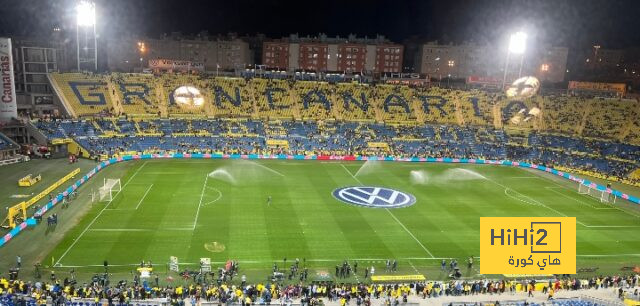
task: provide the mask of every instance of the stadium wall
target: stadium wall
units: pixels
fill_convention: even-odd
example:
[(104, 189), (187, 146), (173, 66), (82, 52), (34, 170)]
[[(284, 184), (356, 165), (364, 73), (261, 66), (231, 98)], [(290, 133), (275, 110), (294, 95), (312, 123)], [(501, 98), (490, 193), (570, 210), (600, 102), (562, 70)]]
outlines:
[(423, 162), (481, 164), (509, 166), (534, 169), (550, 173), (592, 188), (609, 193), (636, 204), (640, 204), (640, 198), (621, 192), (575, 176), (569, 173), (541, 165), (505, 160), (492, 160), (424, 157), (413, 157), (407, 158), (388, 156), (354, 156), (316, 155), (290, 155), (282, 154), (278, 155), (240, 154), (144, 154), (140, 155), (128, 155), (112, 158), (102, 162), (58, 195), (51, 201), (47, 203), (35, 213), (34, 217), (30, 218), (18, 225), (0, 239), (0, 248), (29, 227), (38, 225), (35, 216), (41, 216), (62, 201), (64, 197), (77, 189), (101, 170), (113, 164), (125, 161), (155, 159), (254, 159), (277, 160), (301, 160), (368, 161)]

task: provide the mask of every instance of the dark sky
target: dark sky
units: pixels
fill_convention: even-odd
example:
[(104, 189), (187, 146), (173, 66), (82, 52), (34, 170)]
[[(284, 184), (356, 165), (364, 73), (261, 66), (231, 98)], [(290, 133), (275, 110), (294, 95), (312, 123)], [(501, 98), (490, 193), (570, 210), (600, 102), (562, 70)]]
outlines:
[[(515, 0), (511, 1), (489, 0), (421, 0), (400, 0), (386, 1), (364, 0), (299, 0), (295, 1), (247, 0), (172, 1), (166, 0), (96, 0), (98, 7), (99, 30), (102, 35), (108, 37), (131, 33), (155, 36), (174, 31), (193, 34), (205, 29), (212, 34), (234, 32), (241, 34), (263, 33), (270, 37), (279, 37), (293, 33), (312, 35), (322, 32), (332, 36), (353, 33), (359, 36), (381, 34), (398, 42), (411, 37), (444, 42), (459, 42), (472, 40), (479, 43), (497, 41), (516, 29), (524, 29), (536, 40), (574, 48), (600, 44), (605, 48), (618, 48), (640, 45), (640, 0)], [(0, 0), (0, 35), (21, 35), (45, 33), (55, 25), (72, 30), (74, 0)]]

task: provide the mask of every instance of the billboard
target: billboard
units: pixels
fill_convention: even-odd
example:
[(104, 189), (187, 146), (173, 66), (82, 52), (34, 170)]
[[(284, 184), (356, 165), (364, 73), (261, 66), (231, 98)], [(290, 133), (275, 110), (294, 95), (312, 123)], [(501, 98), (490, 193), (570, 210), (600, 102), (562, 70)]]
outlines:
[(8, 121), (13, 118), (17, 118), (17, 103), (14, 78), (13, 64), (11, 40), (8, 38), (0, 38), (0, 81), (1, 85), (0, 92), (0, 121)]
[(177, 60), (165, 59), (149, 59), (149, 68), (152, 69), (168, 70), (189, 71), (204, 71), (204, 64), (196, 62), (188, 61)]
[(593, 91), (614, 92), (620, 96), (624, 96), (626, 92), (626, 85), (623, 83), (604, 83), (590, 82), (570, 81), (568, 87), (569, 90), (578, 90)]

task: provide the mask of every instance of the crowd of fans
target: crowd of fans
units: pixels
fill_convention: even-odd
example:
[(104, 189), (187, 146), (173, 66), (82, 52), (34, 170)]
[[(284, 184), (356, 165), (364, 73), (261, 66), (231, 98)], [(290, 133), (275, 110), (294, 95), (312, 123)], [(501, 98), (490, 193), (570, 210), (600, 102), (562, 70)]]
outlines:
[(619, 298), (639, 299), (640, 275), (632, 275), (600, 276), (582, 279), (572, 278), (561, 278), (541, 280), (528, 279), (512, 280), (472, 280), (426, 281), (390, 284), (362, 283), (336, 283), (331, 281), (290, 284), (268, 282), (264, 283), (250, 284), (243, 280), (241, 284), (206, 282), (192, 282), (160, 285), (157, 278), (130, 283), (122, 281), (112, 284), (96, 277), (90, 282), (81, 284), (69, 279), (45, 281), (10, 280), (0, 276), (0, 296), (5, 304), (14, 305), (64, 305), (67, 301), (78, 300), (90, 301), (99, 304), (105, 301), (111, 304), (129, 304), (134, 300), (138, 301), (153, 300), (181, 306), (187, 298), (193, 306), (202, 301), (221, 303), (233, 303), (245, 305), (256, 304), (289, 304), (294, 301), (309, 305), (319, 305), (323, 300), (337, 301), (341, 304), (371, 305), (371, 301), (383, 301), (388, 305), (396, 305), (407, 302), (410, 297), (420, 299), (434, 299), (444, 296), (464, 296), (485, 294), (489, 295), (514, 294), (518, 292), (528, 292), (528, 296), (542, 295), (553, 300), (554, 293), (565, 290), (574, 291), (585, 289), (614, 290)]
[[(193, 153), (261, 154), (374, 155), (391, 155), (403, 157), (437, 157), (516, 160), (557, 167), (567, 167), (584, 173), (636, 185), (640, 182), (637, 177), (629, 176), (640, 164), (640, 146), (620, 142), (587, 138), (574, 138), (562, 135), (528, 132), (525, 136), (511, 135), (502, 130), (476, 126), (466, 127), (454, 125), (397, 125), (361, 122), (319, 121), (275, 121), (220, 119), (156, 119), (136, 121), (122, 118), (80, 121), (62, 120), (40, 121), (35, 124), (49, 138), (74, 138), (95, 156), (109, 156), (132, 152), (161, 153), (170, 152)], [(268, 143), (268, 138), (285, 142), (278, 144)]]

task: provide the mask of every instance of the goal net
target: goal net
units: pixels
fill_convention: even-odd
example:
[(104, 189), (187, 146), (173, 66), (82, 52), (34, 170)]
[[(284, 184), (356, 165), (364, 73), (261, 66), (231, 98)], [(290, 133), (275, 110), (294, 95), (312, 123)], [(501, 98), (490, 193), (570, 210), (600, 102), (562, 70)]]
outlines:
[(610, 202), (615, 203), (617, 197), (614, 195), (609, 193), (605, 190), (600, 190), (596, 188), (579, 183), (578, 186), (578, 193), (588, 195), (599, 200), (601, 202), (612, 203)]
[(121, 184), (120, 179), (106, 179), (104, 180), (104, 184), (103, 186), (99, 188), (99, 199), (101, 202), (108, 201), (112, 201), (115, 194), (121, 190)]

